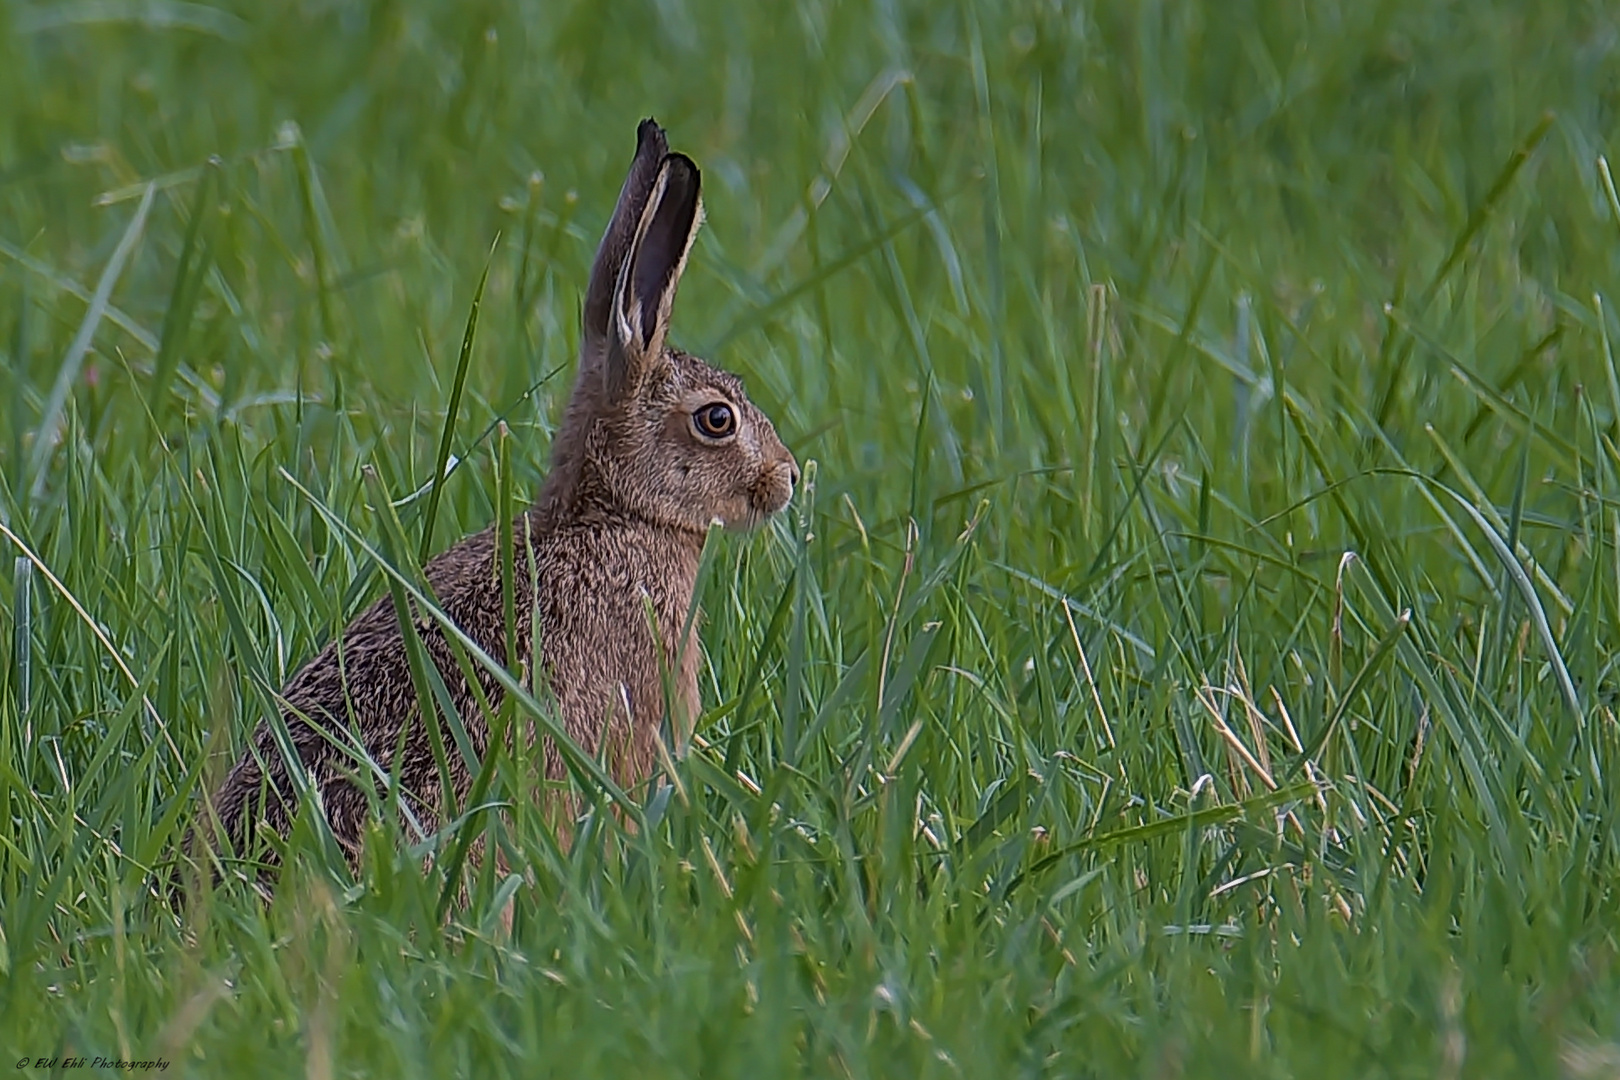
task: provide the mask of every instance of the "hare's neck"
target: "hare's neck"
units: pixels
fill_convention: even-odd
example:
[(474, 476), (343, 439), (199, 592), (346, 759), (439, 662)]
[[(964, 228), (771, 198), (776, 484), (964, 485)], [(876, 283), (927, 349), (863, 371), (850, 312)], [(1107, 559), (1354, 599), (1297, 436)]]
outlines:
[(542, 527), (557, 527), (578, 516), (577, 507), (582, 501), (601, 501), (607, 494), (605, 489), (592, 492), (592, 488), (602, 488), (600, 482), (592, 483), (592, 477), (587, 476), (587, 460), (582, 447), (585, 425), (570, 411), (557, 434), (551, 464), (534, 506)]
[[(683, 532), (669, 538), (674, 550), (668, 563), (669, 579), (666, 584), (668, 611), (660, 613), (668, 624), (663, 628), (666, 640), (672, 643), (680, 642), (680, 633), (685, 629), (694, 594), (702, 549), (701, 541), (693, 542), (692, 538)], [(695, 619), (690, 632), (696, 633)]]
[(689, 535), (682, 533), (677, 554), (670, 562), (670, 578), (665, 599), (657, 605), (666, 663), (674, 677), (675, 697), (670, 703), (675, 712), (671, 719), (684, 742), (701, 710), (698, 682), (702, 654), (699, 631), (701, 613), (693, 610), (694, 594), (702, 550), (702, 541), (691, 542)]
[(627, 582), (651, 604), (667, 664), (683, 697), (695, 695), (699, 650), (698, 641), (699, 621), (692, 609), (703, 541), (683, 530), (675, 530), (633, 518), (621, 517), (603, 522), (599, 530), (584, 524), (594, 534), (595, 550), (605, 556), (607, 578)]
[(598, 465), (587, 455), (558, 451), (535, 505), (538, 522), (542, 529), (563, 530), (578, 526), (586, 526), (599, 530), (616, 528), (625, 525), (661, 528), (663, 523), (655, 522), (625, 506)]
[[(599, 448), (588, 446), (583, 452), (576, 449), (577, 442), (565, 442), (561, 438), (549, 472), (534, 506), (535, 522), (543, 530), (565, 530), (579, 525), (599, 530), (616, 528), (621, 525), (651, 529), (669, 536), (659, 538), (660, 551), (674, 544), (700, 552), (705, 534), (688, 529), (685, 522), (660, 514), (655, 503), (651, 504), (617, 488), (603, 466)], [(594, 439), (601, 434), (592, 430), (589, 435)], [(565, 425), (562, 435), (571, 434)]]

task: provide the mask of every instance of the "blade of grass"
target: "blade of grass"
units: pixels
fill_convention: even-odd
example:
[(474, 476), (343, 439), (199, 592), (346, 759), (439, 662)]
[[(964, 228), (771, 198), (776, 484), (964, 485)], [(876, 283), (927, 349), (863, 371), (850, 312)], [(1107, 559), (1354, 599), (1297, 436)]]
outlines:
[(30, 495), (37, 499), (43, 492), (47, 474), (46, 466), (57, 444), (67, 399), (79, 375), (84, 358), (106, 313), (112, 292), (141, 236), (155, 195), (155, 189), (149, 184), (104, 269), (80, 326), (61, 363), (35, 433), (29, 464)]
[(449, 400), (443, 425), (425, 513), (423, 519), (418, 561), (425, 563), (432, 553), (433, 531), (450, 454), (456, 419), (458, 415), (476, 334), (479, 313), (490, 270), (500, 239), (498, 233), (491, 245), (469, 309)]

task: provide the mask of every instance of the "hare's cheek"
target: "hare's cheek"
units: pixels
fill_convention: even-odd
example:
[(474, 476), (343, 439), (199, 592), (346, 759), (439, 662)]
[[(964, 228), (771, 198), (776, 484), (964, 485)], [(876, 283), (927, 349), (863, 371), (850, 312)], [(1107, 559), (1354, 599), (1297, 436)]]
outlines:
[(684, 456), (672, 466), (669, 477), (673, 490), (681, 492), (683, 496), (689, 499), (696, 498), (701, 499), (706, 493), (704, 473), (699, 462)]

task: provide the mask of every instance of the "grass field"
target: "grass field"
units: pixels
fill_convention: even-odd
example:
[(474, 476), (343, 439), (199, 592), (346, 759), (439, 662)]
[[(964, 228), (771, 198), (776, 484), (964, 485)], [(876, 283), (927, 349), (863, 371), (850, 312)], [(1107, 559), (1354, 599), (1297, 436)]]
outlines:
[[(32, 1058), (158, 1059), (191, 1076), (1620, 1077), (1620, 669), (1620, 203), (1603, 162), (1620, 132), (1620, 11), (1599, 2), (1114, 1), (507, 3), (7, 0), (0, 11), (0, 1035), (20, 1075), (81, 1075)], [(378, 828), (359, 879), (331, 867), (308, 820), (273, 906), (230, 883), (175, 920), (148, 887), (276, 687), (385, 586), (386, 492), (410, 541), (441, 549), (536, 489), (572, 370), (586, 269), (646, 114), (703, 167), (708, 215), (676, 311), (675, 340), (740, 373), (810, 475), (790, 511), (756, 537), (718, 537), (702, 588), (708, 615), (701, 735), (630, 839), (601, 810), (565, 851), (528, 808), (469, 817), (523, 873), (450, 872), (452, 847)], [(521, 757), (496, 761), (491, 800), (524, 808), (533, 781)], [(459, 403), (451, 409), (469, 312), (489, 266)], [(458, 463), (425, 514), (444, 431)]]

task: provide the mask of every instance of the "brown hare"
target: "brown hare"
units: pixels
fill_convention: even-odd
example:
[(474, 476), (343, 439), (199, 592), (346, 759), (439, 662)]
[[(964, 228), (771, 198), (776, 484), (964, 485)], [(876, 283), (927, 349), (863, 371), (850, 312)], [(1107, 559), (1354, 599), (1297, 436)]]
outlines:
[[(739, 379), (667, 344), (672, 303), (702, 217), (699, 170), (687, 156), (669, 152), (663, 130), (650, 118), (639, 125), (636, 153), (592, 266), (585, 299), (578, 374), (554, 445), (552, 466), (535, 503), (516, 519), (518, 656), (531, 656), (529, 611), (537, 617), (543, 672), (569, 734), (589, 753), (606, 750), (611, 774), (625, 787), (647, 777), (655, 764), (669, 676), (676, 719), (689, 724), (699, 712), (697, 620), (688, 620), (704, 538), (712, 523), (750, 530), (789, 503), (799, 470), (766, 416), (750, 402)], [(337, 839), (353, 861), (370, 811), (352, 755), (340, 747), (354, 730), (381, 768), (400, 773), (404, 801), (426, 826), (443, 825), (441, 776), (418, 704), (396, 611), (385, 595), (292, 677), (283, 691), (287, 729)], [(496, 529), (492, 525), (428, 561), (424, 572), (444, 612), (492, 657), (507, 655)], [(297, 808), (297, 796), (268, 722), (260, 722), (249, 747), (211, 798), (211, 812), (240, 851), (262, 827), (286, 834)], [(448, 687), (475, 751), (484, 754), (489, 733), (482, 713), (437, 623), (418, 621), (426, 651)], [(447, 733), (444, 742), (459, 805), (468, 793), (472, 776)], [(544, 764), (551, 779), (562, 778), (562, 758), (548, 740)], [(500, 701), (501, 688), (480, 668), (479, 678), (492, 704)], [(538, 587), (524, 570), (532, 547)]]

